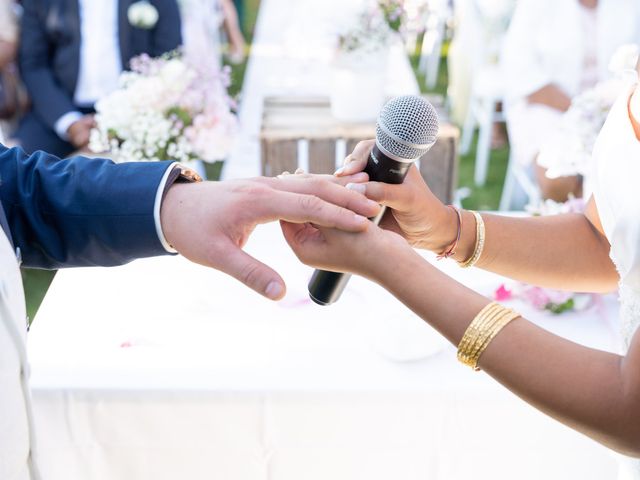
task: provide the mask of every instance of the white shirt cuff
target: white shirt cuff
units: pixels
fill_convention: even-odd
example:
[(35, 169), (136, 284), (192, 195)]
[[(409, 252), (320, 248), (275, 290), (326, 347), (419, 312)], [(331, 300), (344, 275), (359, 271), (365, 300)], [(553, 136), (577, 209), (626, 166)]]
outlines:
[(69, 140), (68, 131), (69, 127), (74, 123), (82, 118), (83, 114), (77, 111), (72, 111), (65, 114), (59, 118), (56, 122), (54, 127), (55, 131), (60, 138), (64, 140)]
[(162, 229), (161, 218), (160, 214), (163, 195), (170, 174), (178, 163), (174, 161), (167, 169), (162, 178), (157, 190), (154, 206), (154, 216), (156, 231), (160, 242), (168, 253), (178, 253), (168, 242)]

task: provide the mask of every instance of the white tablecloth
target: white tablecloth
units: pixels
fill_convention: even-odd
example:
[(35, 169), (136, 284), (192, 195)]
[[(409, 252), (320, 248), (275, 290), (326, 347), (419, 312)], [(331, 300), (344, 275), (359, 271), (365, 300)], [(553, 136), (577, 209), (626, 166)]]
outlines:
[[(345, 23), (353, 19), (364, 0), (262, 0), (249, 62), (246, 72), (239, 115), (241, 126), (241, 131), (235, 147), (222, 172), (224, 179), (253, 177), (260, 174), (260, 160), (259, 137), (264, 98), (268, 96), (330, 96), (330, 68), (337, 33), (343, 29)], [(402, 45), (396, 44), (391, 49), (387, 71), (386, 93), (390, 96), (419, 93), (418, 85)]]
[[(258, 228), (247, 249), (282, 273), (290, 290), (281, 303), (271, 303), (222, 274), (173, 257), (138, 261), (122, 268), (60, 271), (38, 314), (29, 337), (36, 416), (42, 464), (48, 480), (215, 479), (235, 480), (460, 479), (607, 479), (615, 475), (615, 461), (605, 449), (549, 419), (520, 401), (483, 373), (474, 373), (455, 362), (455, 350), (378, 286), (355, 277), (342, 299), (336, 306), (321, 308), (309, 302), (305, 287), (312, 270), (299, 264), (284, 242), (276, 224)], [(606, 299), (607, 316), (594, 311), (557, 317), (542, 315), (521, 304), (514, 305), (543, 327), (587, 345), (611, 350), (617, 347), (615, 299)], [(502, 281), (499, 277), (479, 271), (462, 271), (450, 262), (437, 264), (477, 290), (489, 295)]]
[[(29, 339), (40, 457), (46, 480), (328, 480), (567, 479), (601, 480), (615, 476), (615, 461), (605, 449), (536, 412), (482, 373), (476, 374), (455, 363), (455, 350), (379, 287), (355, 277), (340, 303), (330, 308), (317, 307), (308, 300), (306, 286), (311, 270), (297, 263), (274, 225), (258, 228), (247, 249), (282, 272), (290, 287), (286, 300), (274, 305), (224, 275), (176, 258), (144, 260), (119, 268), (63, 271), (58, 274), (36, 318)], [(360, 0), (263, 0), (240, 113), (242, 133), (223, 174), (226, 179), (259, 175), (259, 132), (263, 98), (267, 95), (327, 95), (331, 35)], [(610, 320), (595, 312), (549, 317), (515, 306), (546, 328), (596, 348), (615, 349), (617, 305), (609, 298), (606, 309)], [(389, 95), (417, 93), (418, 89), (405, 55), (398, 48), (390, 58)], [(488, 273), (460, 271), (452, 264), (440, 265), (480, 292), (490, 294), (502, 280)]]

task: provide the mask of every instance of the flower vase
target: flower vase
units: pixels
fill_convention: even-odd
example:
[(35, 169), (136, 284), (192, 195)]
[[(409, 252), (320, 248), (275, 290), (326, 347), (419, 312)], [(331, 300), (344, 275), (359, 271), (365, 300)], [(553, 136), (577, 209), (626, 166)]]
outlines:
[(352, 123), (375, 122), (386, 99), (385, 89), (386, 82), (388, 50), (384, 49), (371, 52), (340, 52), (334, 60), (331, 71), (331, 87), (330, 92), (331, 110), (334, 117), (339, 120)]

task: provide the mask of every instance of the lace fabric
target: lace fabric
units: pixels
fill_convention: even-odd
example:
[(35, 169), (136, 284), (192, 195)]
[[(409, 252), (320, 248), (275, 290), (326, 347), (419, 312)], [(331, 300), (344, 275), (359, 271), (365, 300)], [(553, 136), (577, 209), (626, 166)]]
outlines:
[(640, 326), (640, 292), (637, 291), (624, 284), (621, 284), (620, 289), (620, 300), (621, 308), (620, 310), (622, 335), (626, 348), (629, 348), (633, 335)]

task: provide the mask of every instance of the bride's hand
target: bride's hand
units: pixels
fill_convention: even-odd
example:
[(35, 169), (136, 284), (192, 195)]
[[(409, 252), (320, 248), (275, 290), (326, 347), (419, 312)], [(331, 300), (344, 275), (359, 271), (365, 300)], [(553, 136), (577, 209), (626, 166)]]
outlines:
[(390, 265), (397, 254), (411, 249), (404, 239), (394, 233), (382, 229), (371, 223), (366, 230), (358, 234), (346, 234), (336, 229), (321, 227), (309, 224), (297, 224), (281, 221), (282, 231), (287, 242), (301, 262), (315, 268), (336, 272), (354, 273), (363, 276), (379, 283), (383, 282)]
[[(377, 182), (351, 184), (347, 187), (364, 194), (369, 198), (392, 209), (387, 212), (380, 225), (386, 229), (397, 233), (406, 239), (410, 245), (440, 253), (444, 251), (455, 239), (457, 231), (457, 217), (455, 212), (440, 202), (431, 191), (414, 164), (410, 169), (404, 183), (400, 185), (394, 185)], [(370, 140), (358, 144), (351, 155), (345, 161), (345, 165), (335, 173), (339, 177), (352, 175), (365, 169), (370, 152), (376, 141)]]

